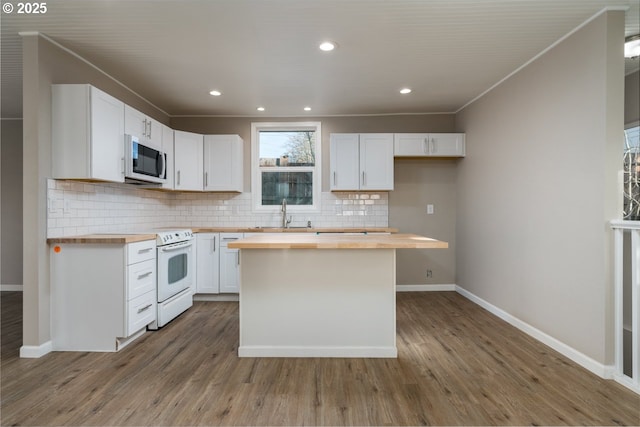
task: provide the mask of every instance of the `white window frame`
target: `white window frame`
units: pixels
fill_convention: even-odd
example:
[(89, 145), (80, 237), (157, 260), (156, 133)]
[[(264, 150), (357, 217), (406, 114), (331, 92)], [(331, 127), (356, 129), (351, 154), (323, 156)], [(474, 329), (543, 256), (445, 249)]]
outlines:
[[(321, 191), (322, 179), (321, 175), (322, 143), (321, 122), (251, 122), (251, 168), (252, 178), (251, 182), (252, 202), (253, 211), (262, 213), (271, 212), (279, 212), (281, 208), (279, 205), (262, 206), (262, 194), (261, 169), (259, 165), (259, 131), (306, 131), (313, 130), (315, 133), (315, 165), (313, 168), (313, 205), (287, 205), (287, 212), (300, 212), (317, 213), (321, 211)], [(302, 171), (297, 167), (280, 167), (276, 169), (268, 168), (273, 171)]]

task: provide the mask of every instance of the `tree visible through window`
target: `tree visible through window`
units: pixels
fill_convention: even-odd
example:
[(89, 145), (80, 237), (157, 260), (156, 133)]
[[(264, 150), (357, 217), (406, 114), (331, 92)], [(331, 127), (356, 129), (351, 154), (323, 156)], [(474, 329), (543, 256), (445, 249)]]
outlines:
[(257, 152), (257, 172), (253, 175), (259, 182), (259, 188), (253, 188), (259, 191), (259, 206), (269, 206), (280, 205), (285, 198), (288, 205), (313, 207), (317, 201), (317, 191), (320, 185), (318, 165), (316, 161), (319, 145), (318, 141), (319, 129), (319, 124), (312, 124), (302, 125), (293, 123), (271, 124), (264, 124), (258, 123), (254, 125), (253, 137), (257, 140), (253, 143)]
[(626, 220), (640, 220), (640, 126), (635, 126), (625, 130), (624, 163), (624, 197), (623, 218)]

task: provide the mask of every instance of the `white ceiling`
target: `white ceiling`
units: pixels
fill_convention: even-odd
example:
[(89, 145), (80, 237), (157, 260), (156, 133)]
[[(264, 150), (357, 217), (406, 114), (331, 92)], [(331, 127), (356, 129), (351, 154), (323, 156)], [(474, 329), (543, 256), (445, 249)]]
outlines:
[[(1, 14), (1, 114), (3, 118), (22, 117), (21, 40), (18, 31), (38, 31), (80, 55), (170, 115), (300, 116), (454, 112), (606, 7), (627, 6), (625, 35), (640, 33), (640, 0), (206, 0), (126, 0), (51, 0), (45, 15)], [(319, 43), (327, 38), (338, 43), (339, 48), (329, 54), (318, 50)], [(401, 96), (398, 92), (404, 85), (413, 88), (413, 93)], [(638, 60), (626, 62), (627, 72), (638, 68)], [(214, 98), (207, 93), (218, 88), (224, 95)], [(256, 112), (256, 106), (265, 106), (266, 112)], [(313, 108), (308, 114), (301, 109), (307, 105)]]

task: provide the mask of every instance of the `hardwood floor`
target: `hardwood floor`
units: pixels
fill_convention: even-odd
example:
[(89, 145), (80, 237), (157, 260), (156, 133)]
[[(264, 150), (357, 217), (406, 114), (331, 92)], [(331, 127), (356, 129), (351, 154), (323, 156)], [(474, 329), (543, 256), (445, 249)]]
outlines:
[(640, 397), (614, 382), (601, 379), (453, 292), (401, 293), (397, 295), (397, 359), (286, 359), (238, 358), (238, 304), (233, 302), (196, 302), (193, 308), (158, 332), (150, 332), (119, 353), (89, 353), (55, 352), (38, 359), (19, 359), (21, 340), (21, 292), (1, 293), (1, 425), (324, 425), (640, 425)]

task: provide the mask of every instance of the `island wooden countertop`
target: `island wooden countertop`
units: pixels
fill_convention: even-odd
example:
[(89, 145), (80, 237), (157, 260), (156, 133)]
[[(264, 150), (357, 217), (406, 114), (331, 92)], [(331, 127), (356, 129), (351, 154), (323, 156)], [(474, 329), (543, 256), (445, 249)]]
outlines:
[(228, 248), (243, 249), (383, 249), (448, 248), (448, 243), (430, 238), (413, 234), (319, 234), (296, 234), (283, 233), (277, 234), (254, 235), (228, 244)]
[(121, 234), (92, 234), (66, 237), (52, 238), (47, 239), (47, 244), (124, 244), (150, 240), (156, 240), (156, 234), (129, 234), (123, 233)]

